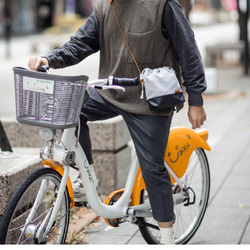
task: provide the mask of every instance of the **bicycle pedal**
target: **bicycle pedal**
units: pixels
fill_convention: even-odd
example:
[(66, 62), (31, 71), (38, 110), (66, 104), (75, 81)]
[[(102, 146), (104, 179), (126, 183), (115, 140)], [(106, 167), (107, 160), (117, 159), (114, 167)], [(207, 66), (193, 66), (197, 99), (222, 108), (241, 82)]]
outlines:
[(87, 207), (88, 205), (88, 203), (84, 201), (85, 202), (75, 202), (75, 206), (80, 208), (83, 207)]

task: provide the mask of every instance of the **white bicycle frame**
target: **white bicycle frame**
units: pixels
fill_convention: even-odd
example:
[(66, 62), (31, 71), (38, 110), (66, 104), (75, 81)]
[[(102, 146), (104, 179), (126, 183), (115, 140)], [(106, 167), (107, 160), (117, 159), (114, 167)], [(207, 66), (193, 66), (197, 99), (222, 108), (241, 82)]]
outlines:
[[(61, 145), (69, 151), (75, 152), (76, 158), (75, 160), (83, 179), (84, 189), (86, 193), (88, 202), (91, 208), (95, 213), (104, 218), (120, 218), (132, 216), (143, 217), (152, 217), (151, 206), (149, 202), (145, 202), (144, 204), (133, 206), (129, 206), (129, 202), (131, 198), (131, 195), (135, 180), (139, 165), (136, 155), (133, 159), (127, 179), (125, 187), (123, 194), (120, 198), (114, 205), (110, 206), (103, 203), (98, 196), (95, 183), (97, 182), (96, 176), (93, 169), (90, 167), (84, 152), (81, 147), (75, 136), (75, 128), (65, 129), (61, 141)], [(49, 232), (56, 217), (56, 215), (60, 207), (61, 201), (66, 185), (69, 175), (69, 170), (70, 166), (64, 165), (64, 172), (60, 186), (57, 199), (45, 231), (45, 235)], [(178, 178), (167, 164), (165, 163), (166, 168), (168, 169), (177, 182), (181, 188), (185, 186)], [(54, 152), (55, 158), (57, 158), (61, 158), (56, 155), (63, 155), (56, 150), (60, 150), (57, 146)], [(182, 192), (174, 197), (174, 202), (182, 197)], [(60, 163), (59, 159), (58, 160), (59, 164)]]

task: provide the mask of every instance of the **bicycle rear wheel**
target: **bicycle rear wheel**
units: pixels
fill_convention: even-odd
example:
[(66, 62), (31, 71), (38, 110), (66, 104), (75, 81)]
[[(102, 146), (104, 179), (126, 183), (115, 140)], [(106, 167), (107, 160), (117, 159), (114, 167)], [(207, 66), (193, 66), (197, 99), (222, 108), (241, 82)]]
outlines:
[[(182, 176), (181, 181), (185, 183), (186, 188), (192, 188), (192, 200), (195, 194), (195, 203), (185, 206), (186, 202), (180, 204), (174, 205), (175, 218), (174, 229), (174, 234), (175, 244), (184, 244), (188, 242), (193, 236), (198, 229), (206, 211), (207, 206), (209, 198), (210, 186), (210, 175), (209, 166), (206, 155), (203, 149), (198, 148), (192, 153), (187, 170), (183, 177)], [(138, 222), (140, 231), (143, 237), (148, 244), (160, 244), (160, 232), (158, 227), (158, 223), (152, 218), (138, 218)], [(144, 203), (148, 198), (146, 190), (144, 190), (141, 203)]]
[[(39, 244), (37, 243), (46, 244), (63, 244), (66, 240), (68, 228), (70, 211), (69, 204), (69, 196), (67, 188), (65, 190), (61, 205), (60, 207), (55, 221), (46, 240), (37, 239), (34, 235), (35, 235), (41, 225), (50, 214), (53, 208), (54, 204), (60, 184), (61, 176), (54, 170), (49, 168), (45, 168), (36, 171), (25, 178), (13, 194), (10, 199), (1, 220), (0, 229), (0, 244)], [(29, 223), (26, 221), (28, 217), (30, 218)]]

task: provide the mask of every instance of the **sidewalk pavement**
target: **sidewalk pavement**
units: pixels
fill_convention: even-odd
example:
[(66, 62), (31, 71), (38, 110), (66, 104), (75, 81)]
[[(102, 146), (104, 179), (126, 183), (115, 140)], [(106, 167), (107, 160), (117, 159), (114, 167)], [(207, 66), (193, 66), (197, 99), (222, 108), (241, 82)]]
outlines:
[[(249, 110), (250, 104), (250, 77), (246, 77), (242, 76), (242, 68), (236, 67), (232, 68), (221, 68), (217, 69), (218, 88), (216, 93), (204, 96), (207, 121), (204, 126), (209, 132), (209, 138), (208, 142), (212, 148), (212, 152), (207, 152), (211, 174), (211, 188), (209, 204), (205, 217), (199, 229), (189, 243), (190, 244), (250, 244), (250, 166), (250, 114)], [(30, 48), (27, 47), (27, 40), (22, 38), (13, 40), (11, 51), (13, 57), (4, 61), (4, 42), (0, 40), (0, 72), (1, 76), (0, 89), (0, 119), (15, 120), (15, 105), (12, 67), (17, 66), (22, 66), (27, 67), (27, 60), (30, 55)], [(128, 223), (124, 223), (118, 228), (112, 228), (107, 225), (101, 219), (98, 222), (91, 224), (85, 232), (82, 240), (78, 244), (146, 244), (136, 226)], [(65, 74), (77, 74), (87, 72), (91, 79), (97, 78), (98, 62), (98, 53), (77, 66), (69, 69), (63, 72)], [(187, 117), (187, 104), (184, 109), (174, 117), (173, 126), (186, 126), (190, 127)], [(200, 32), (197, 37), (204, 36)], [(201, 41), (205, 45), (205, 39)]]

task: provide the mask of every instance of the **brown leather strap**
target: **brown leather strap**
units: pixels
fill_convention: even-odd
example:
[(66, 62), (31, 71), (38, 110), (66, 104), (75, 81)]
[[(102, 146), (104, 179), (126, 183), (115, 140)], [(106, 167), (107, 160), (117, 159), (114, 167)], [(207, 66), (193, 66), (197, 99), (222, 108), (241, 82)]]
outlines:
[(116, 21), (117, 21), (118, 26), (120, 30), (126, 45), (131, 55), (132, 59), (133, 59), (136, 66), (139, 72), (140, 75), (141, 73), (141, 71), (137, 62), (130, 48), (126, 39), (123, 31), (120, 24), (118, 19), (116, 13), (114, 5), (113, 0), (110, 0), (110, 2), (112, 5)]
[(170, 68), (172, 68), (173, 64), (173, 47), (172, 45), (171, 56)]

